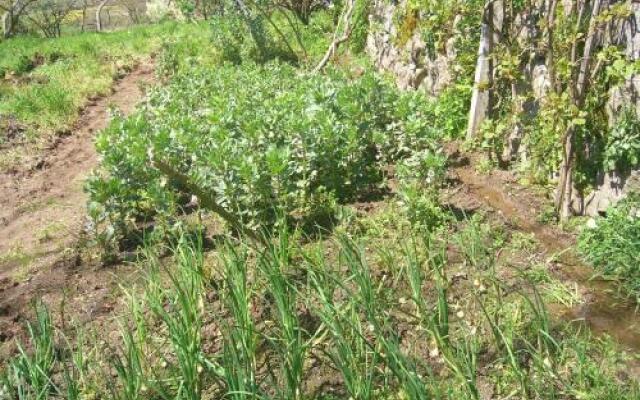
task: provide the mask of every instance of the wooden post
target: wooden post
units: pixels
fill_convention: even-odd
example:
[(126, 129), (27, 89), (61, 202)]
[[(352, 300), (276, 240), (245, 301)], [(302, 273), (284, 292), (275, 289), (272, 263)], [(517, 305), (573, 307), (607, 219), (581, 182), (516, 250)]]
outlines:
[(481, 34), (472, 95), (467, 132), (467, 138), (473, 138), (486, 118), (489, 114), (491, 107), (491, 94), (490, 90), (493, 65), (492, 67), (491, 53), (495, 43), (499, 41), (503, 22), (503, 4), (502, 0), (490, 0), (485, 4), (481, 29)]

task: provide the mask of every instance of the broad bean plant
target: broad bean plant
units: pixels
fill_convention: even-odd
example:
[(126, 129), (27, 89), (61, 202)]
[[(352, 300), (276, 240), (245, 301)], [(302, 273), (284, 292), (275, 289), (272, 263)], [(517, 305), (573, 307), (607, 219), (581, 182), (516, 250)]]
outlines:
[(151, 156), (170, 165), (216, 199), (218, 203), (252, 229), (271, 225), (284, 215), (290, 220), (307, 222), (331, 213), (336, 203), (345, 203), (364, 195), (382, 182), (384, 165), (413, 152), (437, 147), (427, 114), (432, 106), (421, 94), (400, 92), (371, 72), (354, 79), (332, 70), (323, 76), (303, 74), (288, 65), (270, 63), (265, 65), (223, 65), (216, 69), (198, 70), (175, 77), (167, 86), (156, 89), (135, 114), (125, 119), (119, 119), (98, 136), (96, 144), (102, 159), (102, 167), (89, 181), (87, 186), (90, 196), (89, 210), (96, 230), (110, 239), (123, 240), (150, 222), (171, 221), (191, 198), (174, 182), (155, 168)]

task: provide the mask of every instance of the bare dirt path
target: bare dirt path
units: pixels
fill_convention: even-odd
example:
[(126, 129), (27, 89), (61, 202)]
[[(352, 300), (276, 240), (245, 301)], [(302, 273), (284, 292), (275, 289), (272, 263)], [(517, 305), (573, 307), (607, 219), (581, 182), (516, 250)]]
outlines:
[(108, 296), (111, 289), (109, 282), (115, 279), (110, 271), (88, 268), (76, 269), (78, 262), (72, 248), (76, 245), (86, 213), (86, 195), (83, 190), (84, 180), (98, 163), (94, 145), (94, 134), (108, 125), (110, 110), (115, 108), (126, 114), (131, 112), (144, 95), (144, 88), (154, 82), (153, 64), (147, 63), (138, 66), (129, 74), (114, 84), (112, 94), (91, 102), (82, 112), (70, 135), (57, 138), (35, 164), (36, 168), (16, 166), (13, 171), (0, 173), (0, 345), (9, 340), (18, 329), (19, 322), (29, 302), (42, 296), (89, 296), (83, 303), (85, 313), (92, 314), (110, 306), (99, 300)]
[(574, 236), (554, 226), (538, 222), (538, 217), (548, 202), (529, 188), (519, 185), (514, 175), (507, 171), (494, 171), (489, 174), (480, 174), (473, 168), (474, 163), (455, 149), (449, 151), (452, 165), (450, 177), (454, 183), (449, 200), (450, 204), (459, 209), (471, 211), (481, 209), (488, 211), (496, 218), (500, 219), (512, 230), (534, 235), (549, 262), (553, 273), (561, 279), (578, 283), (586, 291), (585, 302), (573, 308), (561, 310), (562, 318), (583, 322), (596, 334), (608, 334), (623, 346), (635, 351), (640, 351), (640, 315), (634, 305), (616, 295), (615, 285), (595, 277), (592, 269), (584, 265), (574, 251), (576, 242)]

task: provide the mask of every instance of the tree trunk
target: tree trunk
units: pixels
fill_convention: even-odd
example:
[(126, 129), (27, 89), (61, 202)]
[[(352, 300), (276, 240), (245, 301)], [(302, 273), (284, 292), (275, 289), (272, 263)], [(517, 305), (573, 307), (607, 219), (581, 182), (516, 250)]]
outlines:
[[(566, 133), (562, 144), (563, 148), (563, 159), (560, 170), (560, 175), (556, 192), (556, 209), (559, 214), (560, 220), (564, 222), (572, 215), (573, 175), (575, 156), (575, 148), (574, 144), (575, 130), (575, 126), (570, 125)], [(590, 18), (588, 30), (584, 45), (582, 57), (579, 66), (578, 75), (573, 85), (569, 88), (573, 103), (579, 111), (584, 105), (589, 84), (589, 78), (592, 61), (592, 55), (595, 45), (595, 37), (597, 33), (598, 25), (597, 17), (600, 13), (602, 0), (594, 0)], [(576, 49), (578, 44), (574, 44), (572, 51), (572, 61), (577, 61)], [(584, 11), (584, 7), (579, 11), (578, 24), (579, 24)]]
[(81, 28), (81, 32), (84, 33), (85, 31), (86, 16), (87, 10), (87, 1), (85, 0), (83, 2), (82, 17)]
[(33, 3), (38, 0), (16, 0), (15, 3), (10, 4), (10, 6), (5, 8), (0, 6), (0, 8), (7, 12), (3, 14), (1, 19), (3, 31), (3, 37), (6, 38), (13, 36), (15, 30), (19, 23), (19, 21), (25, 11), (29, 5)]
[(558, 0), (549, 0), (549, 6), (547, 10), (547, 50), (546, 59), (549, 83), (552, 90), (559, 90), (556, 84), (555, 73), (554, 53), (553, 48), (553, 38), (555, 21), (555, 17), (557, 6)]
[[(317, 73), (324, 69), (328, 62), (335, 54), (339, 46), (350, 38), (353, 29), (352, 20), (355, 4), (355, 0), (349, 0), (348, 5), (345, 5), (346, 9), (335, 31), (333, 40), (324, 56), (312, 72)], [(338, 37), (338, 33), (340, 29), (341, 22), (344, 23), (343, 33), (341, 37)]]
[(101, 14), (102, 10), (104, 7), (109, 1), (110, 0), (102, 0), (99, 4), (96, 10), (96, 29), (97, 33), (102, 31)]
[(561, 165), (556, 198), (556, 207), (561, 221), (566, 221), (572, 214), (572, 209), (571, 205), (572, 201), (573, 181), (573, 163), (574, 155), (573, 146), (574, 128), (570, 127), (563, 141), (563, 160)]
[(7, 11), (9, 12), (4, 13), (2, 17), (3, 36), (5, 39), (10, 37), (12, 33), (13, 27), (13, 12), (11, 11)]

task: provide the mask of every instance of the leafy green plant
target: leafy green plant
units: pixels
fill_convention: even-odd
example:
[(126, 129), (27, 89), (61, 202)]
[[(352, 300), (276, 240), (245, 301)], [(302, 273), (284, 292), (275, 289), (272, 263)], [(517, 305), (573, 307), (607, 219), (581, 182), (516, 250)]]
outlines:
[(425, 188), (415, 182), (411, 182), (403, 185), (398, 194), (402, 209), (413, 226), (429, 230), (433, 230), (442, 226), (448, 217), (447, 213), (438, 202), (437, 192)]
[(309, 278), (317, 301), (314, 310), (322, 321), (331, 337), (331, 341), (326, 351), (332, 363), (340, 372), (348, 393), (355, 399), (361, 399), (365, 400), (373, 398), (375, 387), (376, 366), (380, 361), (380, 355), (376, 348), (372, 348), (366, 336), (366, 328), (358, 312), (358, 304), (355, 300), (342, 304), (336, 302), (334, 298), (337, 289), (341, 286), (340, 282), (335, 281), (323, 256), (319, 255), (310, 260), (309, 269)]
[(433, 123), (437, 133), (433, 137), (449, 140), (459, 139), (464, 137), (466, 130), (468, 119), (468, 112), (471, 101), (471, 85), (463, 77), (456, 83), (446, 88), (438, 97), (433, 110)]
[(243, 51), (245, 39), (245, 31), (239, 16), (234, 15), (228, 16), (217, 16), (212, 19), (212, 39), (215, 45), (220, 49), (222, 60), (230, 62), (237, 65), (241, 63), (243, 59)]
[[(157, 286), (147, 291), (148, 305), (152, 312), (166, 327), (176, 360), (175, 365), (177, 378), (174, 384), (175, 392), (169, 397), (182, 399), (199, 400), (203, 391), (202, 372), (205, 364), (201, 346), (202, 338), (201, 334), (202, 326), (202, 308), (204, 289), (202, 278), (203, 256), (201, 239), (191, 243), (189, 239), (182, 238), (175, 251), (175, 257), (177, 261), (177, 272), (166, 271), (171, 284), (168, 290)], [(158, 285), (157, 281), (151, 283)]]
[(285, 389), (281, 391), (283, 398), (294, 400), (301, 398), (302, 394), (302, 383), (306, 354), (309, 347), (299, 320), (296, 307), (297, 293), (296, 289), (286, 274), (290, 262), (291, 252), (290, 234), (284, 227), (280, 231), (275, 244), (271, 244), (261, 253), (258, 268), (266, 279), (268, 289), (275, 304), (278, 326), (276, 337), (271, 338), (282, 360), (282, 370), (285, 382)]
[(578, 248), (587, 261), (591, 263), (606, 277), (619, 280), (632, 296), (640, 301), (640, 217), (637, 213), (640, 209), (640, 198), (637, 194), (633, 194), (608, 210), (606, 216), (590, 220), (579, 235)]
[(416, 151), (410, 156), (400, 161), (397, 165), (397, 170), (396, 174), (400, 184), (408, 183), (413, 181), (426, 188), (438, 189), (443, 185), (446, 173), (447, 158), (441, 149), (429, 150)]
[(364, 52), (366, 45), (367, 37), (369, 33), (369, 16), (372, 6), (372, 0), (357, 0), (355, 5), (354, 16), (354, 25), (352, 32), (350, 43), (350, 46), (353, 52), (357, 54)]
[(604, 164), (605, 170), (610, 171), (618, 170), (622, 173), (626, 173), (633, 168), (640, 164), (640, 121), (635, 110), (629, 109), (625, 109), (612, 129), (610, 129), (607, 135), (604, 153)]
[(224, 341), (221, 357), (222, 371), (222, 376), (226, 385), (227, 397), (232, 399), (261, 398), (262, 394), (257, 374), (258, 333), (251, 312), (251, 307), (254, 290), (248, 279), (248, 268), (249, 264), (247, 250), (235, 248), (229, 243), (221, 256), (224, 269), (224, 279), (225, 285), (222, 297), (226, 310), (230, 313), (231, 320), (221, 320), (221, 328)]
[(8, 372), (4, 379), (7, 390), (15, 397), (19, 399), (33, 399), (40, 400), (48, 399), (56, 390), (52, 377), (57, 360), (54, 339), (54, 329), (49, 311), (43, 303), (35, 303), (36, 322), (26, 324), (32, 346), (32, 350), (28, 352), (22, 345), (18, 346), (19, 355), (8, 364)]

